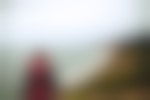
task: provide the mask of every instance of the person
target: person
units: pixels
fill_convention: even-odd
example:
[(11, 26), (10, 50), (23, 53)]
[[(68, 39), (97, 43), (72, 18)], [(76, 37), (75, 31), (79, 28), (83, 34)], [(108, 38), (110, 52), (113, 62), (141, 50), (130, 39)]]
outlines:
[(27, 100), (56, 100), (56, 88), (53, 75), (53, 70), (52, 70), (54, 66), (53, 65), (51, 62), (49, 64), (48, 60), (44, 54), (45, 53), (39, 52), (37, 53), (35, 53), (35, 54), (31, 60), (31, 62), (28, 69), (30, 70), (28, 70), (27, 83), (27, 93), (26, 91), (27, 95)]

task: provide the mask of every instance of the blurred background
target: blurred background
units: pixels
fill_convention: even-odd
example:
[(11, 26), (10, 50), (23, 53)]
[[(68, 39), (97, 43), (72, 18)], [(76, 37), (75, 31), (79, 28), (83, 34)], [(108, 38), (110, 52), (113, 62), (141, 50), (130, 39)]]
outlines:
[(148, 61), (149, 51), (149, 34), (150, 21), (149, 16), (150, 14), (149, 9), (150, 2), (147, 0), (0, 0), (0, 58), (1, 64), (0, 68), (1, 74), (0, 80), (1, 94), (0, 98), (3, 100), (20, 100), (19, 98), (23, 90), (22, 86), (26, 83), (24, 78), (28, 73), (26, 72), (28, 65), (28, 63), (36, 51), (40, 49), (48, 56), (47, 60), (49, 62), (53, 61), (57, 83), (56, 83), (60, 89), (61, 99), (68, 100), (148, 100), (149, 86), (148, 82), (149, 78), (149, 74), (142, 74), (144, 73), (148, 73), (149, 67)]

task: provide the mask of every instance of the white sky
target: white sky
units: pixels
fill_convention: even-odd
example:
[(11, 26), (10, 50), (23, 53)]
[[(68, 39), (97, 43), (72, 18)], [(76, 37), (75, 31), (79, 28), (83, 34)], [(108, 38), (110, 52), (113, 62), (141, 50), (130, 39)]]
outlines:
[(96, 38), (101, 39), (101, 42), (110, 40), (111, 41), (118, 33), (119, 31), (120, 36), (125, 33), (120, 33), (123, 32), (128, 31), (132, 29), (132, 30), (137, 26), (138, 18), (138, 6), (136, 0), (13, 0), (15, 1), (13, 6), (12, 7), (10, 17), (10, 22), (9, 22), (11, 34), (13, 34), (11, 38), (14, 43), (15, 41), (15, 44), (30, 43), (28, 44), (40, 42), (50, 43), (56, 45), (65, 45), (67, 44), (72, 45), (72, 43), (76, 44), (80, 44), (88, 42)]

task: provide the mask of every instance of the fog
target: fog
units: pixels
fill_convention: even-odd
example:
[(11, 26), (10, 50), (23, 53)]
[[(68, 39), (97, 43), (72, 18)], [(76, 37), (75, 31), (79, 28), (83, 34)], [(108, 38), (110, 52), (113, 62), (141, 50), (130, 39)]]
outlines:
[[(123, 41), (127, 41), (134, 36), (138, 35), (139, 25), (141, 21), (140, 16), (141, 6), (139, 0), (11, 0), (4, 5), (5, 10), (2, 16), (3, 17), (3, 24), (2, 35), (2, 44), (7, 44), (8, 48), (9, 56), (8, 74), (9, 72), (10, 79), (17, 80), (18, 75), (25, 66), (22, 66), (25, 60), (34, 49), (41, 47), (45, 49), (48, 54), (53, 54), (54, 58), (58, 64), (58, 70), (61, 81), (65, 86), (69, 86), (72, 84), (77, 84), (78, 80), (81, 80), (88, 76), (91, 70), (91, 74), (93, 70), (97, 68), (92, 65), (98, 62), (102, 66), (109, 54), (109, 57), (113, 51), (113, 46)], [(79, 77), (84, 75), (85, 77)], [(99, 61), (96, 60), (99, 59)]]

